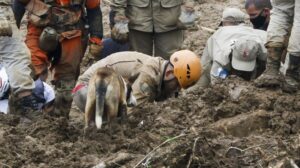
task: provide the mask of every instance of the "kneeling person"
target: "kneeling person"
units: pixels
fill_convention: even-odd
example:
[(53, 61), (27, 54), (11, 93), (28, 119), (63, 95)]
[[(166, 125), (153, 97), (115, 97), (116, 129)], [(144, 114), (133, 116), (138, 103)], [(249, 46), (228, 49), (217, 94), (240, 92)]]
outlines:
[[(54, 91), (51, 86), (50, 87), (47, 83), (43, 82), (39, 79), (35, 81), (35, 87), (32, 91), (33, 96), (37, 99), (38, 110), (42, 110), (42, 111), (47, 113), (53, 110), (53, 105), (55, 96)], [(9, 83), (8, 76), (5, 69), (1, 64), (0, 66), (0, 112), (5, 113), (5, 114), (9, 113), (8, 106), (8, 100), (10, 89)]]
[(200, 81), (201, 86), (204, 87), (208, 86), (210, 84), (214, 84), (221, 80), (226, 78), (230, 75), (235, 75), (240, 77), (248, 81), (255, 79), (264, 71), (265, 67), (266, 55), (263, 51), (261, 45), (254, 40), (250, 39), (240, 38), (233, 42), (230, 51), (228, 51), (228, 55), (218, 55), (211, 57), (208, 55), (203, 55), (202, 60), (205, 64), (204, 73)]
[(246, 80), (251, 80), (256, 78), (264, 71), (266, 62), (267, 55), (267, 51), (263, 44), (266, 42), (266, 32), (261, 30), (257, 30), (247, 26), (244, 23), (244, 14), (240, 10), (233, 8), (226, 8), (223, 13), (223, 17), (222, 22), (223, 27), (219, 28), (208, 40), (202, 56), (201, 61), (203, 65), (204, 72), (200, 79), (199, 83), (201, 87), (206, 87), (210, 84), (214, 84), (221, 79), (225, 79), (229, 75), (236, 75)]
[(200, 62), (200, 58), (193, 52), (187, 50), (183, 50), (174, 53), (168, 61), (160, 57), (154, 57), (138, 52), (121, 52), (113, 54), (99, 61), (91, 66), (85, 73), (80, 76), (76, 86), (73, 90), (74, 96), (73, 100), (80, 110), (84, 111), (86, 99), (88, 82), (100, 67), (110, 67), (118, 74), (127, 79), (135, 73), (139, 73), (139, 75), (132, 86), (132, 91), (137, 101), (137, 105), (147, 102), (151, 102), (155, 101), (164, 100), (178, 92), (181, 88), (185, 89), (195, 84), (200, 77), (202, 68)]

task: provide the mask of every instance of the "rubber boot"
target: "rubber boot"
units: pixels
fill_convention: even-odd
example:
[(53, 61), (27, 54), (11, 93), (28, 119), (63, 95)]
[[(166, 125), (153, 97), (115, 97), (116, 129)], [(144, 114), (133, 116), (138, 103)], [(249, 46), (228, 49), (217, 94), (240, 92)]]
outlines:
[(290, 54), (289, 57), (289, 63), (288, 67), (286, 71), (286, 73), (283, 84), (282, 89), (284, 92), (291, 93), (297, 92), (297, 91), (299, 87), (300, 63), (300, 57), (296, 56)]
[(61, 80), (55, 82), (55, 96), (54, 109), (54, 115), (60, 117), (64, 117), (68, 119), (69, 119), (69, 114), (71, 107), (73, 98), (72, 97), (72, 92), (71, 92), (75, 85), (75, 80)]
[(283, 52), (283, 48), (268, 48), (268, 55), (266, 69), (264, 73), (259, 77), (255, 80), (255, 85), (258, 87), (279, 87), (280, 85), (282, 80), (282, 76), (279, 70), (280, 69), (280, 65), (281, 57)]

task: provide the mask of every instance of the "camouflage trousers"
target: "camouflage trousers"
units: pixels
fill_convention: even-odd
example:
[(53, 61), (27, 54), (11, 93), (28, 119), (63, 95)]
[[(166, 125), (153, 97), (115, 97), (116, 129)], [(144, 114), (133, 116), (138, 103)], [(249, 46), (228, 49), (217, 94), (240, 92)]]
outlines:
[(271, 18), (267, 32), (268, 33), (266, 46), (269, 47), (286, 47), (286, 44), (288, 40), (288, 52), (293, 55), (298, 56), (300, 56), (300, 40), (299, 42), (300, 36), (300, 1), (298, 0), (273, 0), (272, 3), (273, 8), (271, 14)]

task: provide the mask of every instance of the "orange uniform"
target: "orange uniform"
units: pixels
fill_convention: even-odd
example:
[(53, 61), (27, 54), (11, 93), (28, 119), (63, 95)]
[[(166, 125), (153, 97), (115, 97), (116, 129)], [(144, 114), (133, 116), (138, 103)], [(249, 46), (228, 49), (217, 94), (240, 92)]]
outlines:
[[(41, 75), (43, 72), (47, 72), (47, 68), (51, 65), (51, 69), (53, 69), (53, 81), (59, 80), (65, 78), (72, 79), (76, 80), (79, 74), (79, 65), (82, 58), (86, 49), (87, 39), (87, 33), (83, 25), (77, 25), (73, 27), (70, 25), (71, 29), (61, 30), (57, 30), (60, 34), (59, 40), (60, 44), (54, 52), (48, 53), (39, 48), (39, 38), (42, 32), (44, 27), (40, 27), (33, 24), (34, 23), (28, 22), (28, 32), (25, 41), (27, 45), (31, 52), (32, 58), (32, 62), (35, 72), (37, 76)], [(99, 8), (100, 0), (87, 0), (85, 6), (86, 8), (91, 10)], [(56, 0), (55, 4), (59, 7), (70, 5), (70, 0)], [(102, 31), (103, 30), (98, 30), (99, 33), (94, 36), (100, 39), (102, 38)], [(102, 23), (95, 23), (101, 25), (98, 29), (102, 29), (102, 25)], [(83, 22), (83, 15), (79, 21)], [(94, 32), (90, 32), (92, 37)], [(101, 18), (100, 22), (103, 20)], [(93, 22), (92, 20), (88, 22)], [(98, 16), (94, 16), (95, 18)]]
[[(47, 4), (45, 0), (19, 0), (19, 4), (28, 1), (24, 6), (28, 12), (28, 31), (25, 42), (31, 52), (32, 64), (34, 68), (36, 77), (40, 77), (42, 80), (46, 80), (49, 66), (53, 76), (52, 78), (52, 82), (55, 86), (56, 93), (55, 108), (57, 109), (55, 113), (68, 117), (70, 106), (71, 108), (72, 98), (71, 91), (79, 75), (80, 69), (80, 63), (86, 50), (89, 37), (92, 44), (101, 45), (101, 41), (103, 33), (102, 22), (102, 16), (100, 8), (100, 0), (47, 0)], [(47, 41), (44, 35), (47, 30), (51, 30), (56, 33), (50, 35), (57, 37), (54, 43)], [(43, 46), (47, 47), (53, 45), (52, 49), (47, 51)], [(15, 10), (16, 13), (21, 10)]]

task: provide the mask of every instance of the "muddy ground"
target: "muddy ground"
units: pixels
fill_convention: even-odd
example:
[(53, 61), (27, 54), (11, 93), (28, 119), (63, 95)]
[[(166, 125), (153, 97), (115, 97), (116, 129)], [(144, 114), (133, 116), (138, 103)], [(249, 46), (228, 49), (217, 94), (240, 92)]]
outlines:
[[(291, 95), (283, 93), (278, 89), (270, 90), (256, 88), (251, 82), (247, 83), (235, 77), (231, 77), (222, 83), (210, 88), (203, 90), (196, 87), (182, 93), (178, 99), (172, 98), (164, 102), (152, 103), (133, 109), (128, 117), (123, 137), (119, 124), (114, 124), (111, 137), (106, 127), (91, 136), (83, 137), (83, 116), (75, 107), (72, 109), (70, 121), (60, 118), (54, 118), (43, 116), (29, 124), (23, 124), (18, 116), (6, 115), (0, 115), (0, 167), (79, 167), (113, 168), (122, 167), (145, 167), (149, 168), (164, 167), (200, 167), (212, 168), (219, 167), (228, 167), (232, 168), (241, 167), (261, 167), (295, 168), (300, 166), (300, 94)], [(243, 7), (243, 0), (221, 1), (213, 0), (199, 1), (195, 4), (200, 16), (198, 25), (212, 28), (216, 28), (219, 22), (222, 9), (227, 6)], [(184, 48), (189, 48), (201, 54), (206, 41), (210, 34), (202, 29), (187, 31)], [(104, 6), (103, 10), (106, 14), (108, 9)]]

